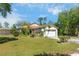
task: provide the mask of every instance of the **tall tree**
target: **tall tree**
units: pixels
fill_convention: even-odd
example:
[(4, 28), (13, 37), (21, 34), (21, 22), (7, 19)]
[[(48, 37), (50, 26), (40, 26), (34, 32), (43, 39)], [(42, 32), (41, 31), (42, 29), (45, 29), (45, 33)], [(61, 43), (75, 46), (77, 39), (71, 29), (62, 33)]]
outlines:
[(29, 32), (29, 23), (25, 21), (18, 21), (16, 24), (17, 28), (21, 28), (21, 32), (24, 36), (25, 35), (27, 34), (28, 36)]
[(46, 22), (47, 18), (45, 17), (40, 17), (39, 16), (38, 21), (40, 25), (46, 24)]
[(25, 21), (17, 21), (16, 25), (17, 27), (21, 27), (25, 25), (29, 25), (29, 23)]
[(2, 28), (2, 24), (0, 22), (0, 28)]
[(8, 22), (4, 22), (4, 26), (5, 28), (9, 28), (9, 23)]
[[(79, 7), (75, 8), (73, 8), (69, 10), (61, 12), (59, 15), (58, 22), (56, 24), (59, 28), (59, 32), (63, 34), (67, 34), (74, 35), (77, 33), (75, 33), (78, 28), (79, 30), (78, 24), (79, 26), (79, 15), (78, 17), (79, 13)], [(78, 32), (78, 31), (77, 30), (77, 32)]]
[(11, 13), (11, 4), (7, 3), (0, 3), (0, 11), (3, 17), (6, 17), (7, 15), (7, 13)]

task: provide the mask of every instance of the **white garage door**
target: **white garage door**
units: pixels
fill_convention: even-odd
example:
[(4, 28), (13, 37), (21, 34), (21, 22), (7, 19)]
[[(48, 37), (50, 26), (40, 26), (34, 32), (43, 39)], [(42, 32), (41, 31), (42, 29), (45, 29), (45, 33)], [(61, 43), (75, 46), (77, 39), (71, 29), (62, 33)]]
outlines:
[(48, 36), (51, 37), (55, 37), (56, 35), (56, 31), (49, 31)]

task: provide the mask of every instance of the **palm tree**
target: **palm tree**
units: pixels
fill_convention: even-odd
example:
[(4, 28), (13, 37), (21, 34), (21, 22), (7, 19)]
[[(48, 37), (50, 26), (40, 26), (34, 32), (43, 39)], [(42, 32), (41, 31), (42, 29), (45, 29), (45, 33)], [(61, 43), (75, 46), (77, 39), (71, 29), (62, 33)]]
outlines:
[(42, 25), (46, 24), (46, 22), (47, 18), (45, 17), (39, 17), (38, 20), (39, 24)]
[(1, 14), (5, 19), (7, 15), (7, 13), (9, 13), (11, 14), (11, 4), (7, 3), (0, 3), (0, 10)]

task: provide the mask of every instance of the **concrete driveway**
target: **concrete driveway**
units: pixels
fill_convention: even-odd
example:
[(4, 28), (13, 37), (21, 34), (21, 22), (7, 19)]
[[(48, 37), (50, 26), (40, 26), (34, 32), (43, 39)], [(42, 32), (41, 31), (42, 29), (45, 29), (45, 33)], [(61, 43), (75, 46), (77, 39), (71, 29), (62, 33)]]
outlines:
[(76, 43), (79, 44), (79, 38), (72, 38), (68, 40), (68, 42), (72, 43)]

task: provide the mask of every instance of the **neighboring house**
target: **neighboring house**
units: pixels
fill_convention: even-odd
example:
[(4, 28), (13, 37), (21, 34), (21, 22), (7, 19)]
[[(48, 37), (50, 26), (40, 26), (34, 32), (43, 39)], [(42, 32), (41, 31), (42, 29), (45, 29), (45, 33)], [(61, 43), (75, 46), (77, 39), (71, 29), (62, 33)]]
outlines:
[(50, 27), (46, 27), (44, 30), (44, 37), (46, 37), (58, 39), (58, 31), (56, 27), (54, 26)]
[(0, 28), (0, 35), (7, 35), (11, 34), (10, 31), (10, 29)]

